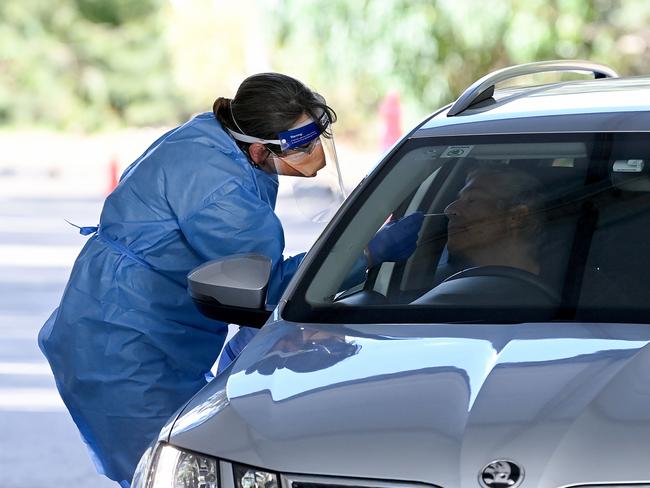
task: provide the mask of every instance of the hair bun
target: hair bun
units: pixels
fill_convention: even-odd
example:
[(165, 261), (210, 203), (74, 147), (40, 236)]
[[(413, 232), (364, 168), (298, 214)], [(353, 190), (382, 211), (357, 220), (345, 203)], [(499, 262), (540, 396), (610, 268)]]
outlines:
[(213, 112), (216, 118), (222, 120), (227, 117), (224, 117), (228, 112), (230, 110), (230, 106), (233, 101), (229, 98), (224, 97), (220, 97), (215, 100), (213, 107)]

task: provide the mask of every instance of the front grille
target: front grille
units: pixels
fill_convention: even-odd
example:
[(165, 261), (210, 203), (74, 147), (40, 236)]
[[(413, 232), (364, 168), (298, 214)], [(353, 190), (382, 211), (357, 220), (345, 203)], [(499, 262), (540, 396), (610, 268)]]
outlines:
[(281, 482), (283, 487), (292, 488), (443, 488), (436, 485), (421, 483), (390, 481), (384, 481), (368, 479), (352, 478), (346, 478), (319, 476), (287, 475), (281, 475)]
[(295, 482), (295, 481), (291, 484), (291, 488), (364, 488), (368, 485), (361, 485), (357, 484), (345, 485), (333, 483), (328, 484), (309, 482)]
[(631, 482), (629, 483), (612, 483), (580, 484), (568, 485), (561, 488), (650, 488), (650, 483), (644, 482)]

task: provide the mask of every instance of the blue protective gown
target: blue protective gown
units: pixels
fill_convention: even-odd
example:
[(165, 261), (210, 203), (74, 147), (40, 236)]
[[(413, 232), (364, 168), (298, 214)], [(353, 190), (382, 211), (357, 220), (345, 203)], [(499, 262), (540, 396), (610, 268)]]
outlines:
[(60, 304), (39, 333), (39, 345), (52, 367), (59, 392), (94, 456), (100, 472), (127, 487), (141, 455), (170, 416), (205, 384), (205, 376), (218, 356), (227, 333), (227, 324), (206, 318), (197, 311), (187, 291), (186, 276), (190, 270), (209, 260), (239, 253), (253, 252), (268, 256), (274, 262), (267, 301), (275, 304), (304, 255), (283, 259), (284, 238), (281, 224), (274, 212), (278, 178), (253, 167), (211, 113), (204, 113), (164, 135), (126, 170), (114, 192), (106, 199), (97, 232), (91, 236), (76, 261)]

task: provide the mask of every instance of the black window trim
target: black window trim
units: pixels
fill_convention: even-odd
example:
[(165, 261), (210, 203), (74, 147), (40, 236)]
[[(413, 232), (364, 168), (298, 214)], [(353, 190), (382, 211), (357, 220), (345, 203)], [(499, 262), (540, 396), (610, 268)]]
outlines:
[[(532, 133), (518, 133), (422, 137), (421, 133), (407, 138), (389, 154), (353, 194), (342, 210), (326, 229), (318, 243), (310, 252), (298, 279), (283, 297), (280, 315), (284, 320), (306, 323), (361, 324), (377, 323), (382, 324), (489, 323), (572, 322), (575, 309), (569, 314), (563, 306), (553, 318), (539, 319), (542, 309), (503, 308), (497, 312), (489, 308), (489, 317), (484, 321), (476, 317), (486, 310), (470, 309), (463, 310), (435, 308), (424, 305), (371, 305), (355, 306), (338, 303), (325, 306), (308, 304), (304, 298), (308, 288), (340, 233), (334, 231), (342, 227), (346, 228), (370, 195), (408, 152), (423, 146), (465, 145), (486, 143), (547, 142), (567, 142), (584, 141), (591, 152), (597, 152), (602, 157), (602, 143), (616, 138), (642, 134), (634, 131), (626, 132), (613, 131), (599, 132)], [(588, 313), (596, 322), (650, 324), (650, 315), (642, 311), (611, 308), (589, 308)]]

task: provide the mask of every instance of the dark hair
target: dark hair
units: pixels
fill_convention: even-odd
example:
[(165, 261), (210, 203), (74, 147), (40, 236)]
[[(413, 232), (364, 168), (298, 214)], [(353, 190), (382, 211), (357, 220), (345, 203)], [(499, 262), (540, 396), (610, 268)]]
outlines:
[[(214, 115), (224, 127), (254, 137), (265, 139), (276, 139), (278, 133), (288, 129), (305, 113), (312, 117), (323, 131), (330, 124), (336, 121), (336, 115), (333, 109), (328, 106), (322, 96), (306, 87), (303, 83), (289, 76), (277, 73), (261, 73), (246, 78), (239, 87), (234, 99), (220, 97), (214, 102), (213, 109)], [(249, 144), (238, 142), (239, 146), (246, 150)], [(325, 123), (320, 119), (325, 115)], [(328, 130), (325, 135), (330, 135)]]
[(520, 169), (503, 164), (489, 162), (476, 164), (469, 171), (466, 178), (466, 182), (475, 177), (484, 176), (491, 177), (492, 185), (497, 188), (502, 200), (510, 207), (522, 204), (536, 211), (542, 207), (544, 196), (544, 189), (540, 180), (534, 176)]

